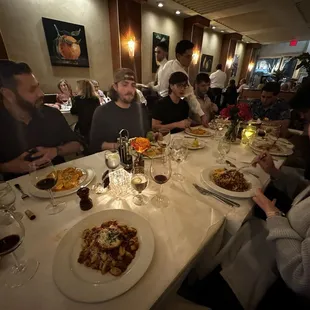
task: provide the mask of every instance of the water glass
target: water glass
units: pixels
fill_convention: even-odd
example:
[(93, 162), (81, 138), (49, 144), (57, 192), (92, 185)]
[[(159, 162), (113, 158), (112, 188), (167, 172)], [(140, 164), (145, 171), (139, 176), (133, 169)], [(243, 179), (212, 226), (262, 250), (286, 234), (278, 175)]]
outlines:
[(110, 150), (104, 152), (106, 166), (113, 171), (120, 165), (120, 156), (118, 150), (114, 149)]
[(23, 214), (19, 212), (15, 212), (16, 208), (14, 206), (16, 198), (16, 196), (15, 192), (9, 183), (3, 182), (1, 183), (0, 184), (0, 209), (6, 209), (12, 212), (14, 212), (14, 216), (19, 220), (23, 218)]
[(218, 147), (218, 151), (220, 156), (217, 161), (217, 163), (224, 164), (225, 162), (225, 156), (229, 153), (231, 146), (231, 144), (229, 140), (224, 137), (219, 142)]
[(180, 168), (180, 163), (184, 161), (186, 158), (188, 153), (188, 149), (183, 138), (176, 138), (172, 141), (171, 150), (171, 159), (177, 162), (177, 172), (174, 172), (173, 174), (173, 178), (178, 181), (184, 181), (184, 176), (179, 172)]

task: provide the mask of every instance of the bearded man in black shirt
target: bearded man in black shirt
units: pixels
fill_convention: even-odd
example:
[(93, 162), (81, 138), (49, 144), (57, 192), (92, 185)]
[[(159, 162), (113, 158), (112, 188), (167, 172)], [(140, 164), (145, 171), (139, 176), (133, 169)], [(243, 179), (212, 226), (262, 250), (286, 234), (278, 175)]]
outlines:
[(7, 60), (0, 60), (0, 166), (0, 172), (6, 180), (29, 172), (31, 161), (38, 167), (51, 161), (56, 164), (64, 161), (63, 156), (75, 153), (81, 150), (81, 145), (73, 132), (60, 112), (56, 109), (43, 105), (43, 99), (44, 95), (40, 88), (39, 84), (28, 65), (24, 63), (17, 63)]

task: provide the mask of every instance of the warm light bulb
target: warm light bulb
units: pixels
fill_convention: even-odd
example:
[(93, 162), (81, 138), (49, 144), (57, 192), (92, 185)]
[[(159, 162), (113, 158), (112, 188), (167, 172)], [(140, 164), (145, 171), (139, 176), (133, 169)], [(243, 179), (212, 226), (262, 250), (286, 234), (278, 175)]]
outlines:
[(178, 9), (175, 13), (175, 14), (180, 15), (181, 13)]
[(135, 41), (132, 39), (130, 39), (127, 44), (128, 44), (128, 49), (129, 55), (130, 57), (134, 57), (135, 45)]
[(226, 66), (229, 68), (232, 66), (233, 60), (232, 58), (228, 58), (226, 62)]
[(216, 27), (214, 26), (212, 26), (212, 29), (216, 29)]
[(162, 2), (159, 2), (158, 5), (158, 7), (163, 7), (164, 6)]
[(254, 67), (254, 63), (252, 61), (251, 63), (249, 63), (248, 68), (249, 72), (250, 70), (251, 72)]
[(224, 33), (224, 30), (221, 30), (221, 33)]
[(195, 65), (198, 63), (200, 52), (197, 50), (193, 52), (192, 59), (192, 63)]

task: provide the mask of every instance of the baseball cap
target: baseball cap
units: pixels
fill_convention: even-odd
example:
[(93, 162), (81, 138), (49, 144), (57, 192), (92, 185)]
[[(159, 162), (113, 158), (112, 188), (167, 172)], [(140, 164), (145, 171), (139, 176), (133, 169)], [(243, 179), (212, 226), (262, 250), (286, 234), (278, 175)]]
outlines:
[(117, 83), (121, 81), (127, 80), (136, 81), (136, 77), (134, 72), (131, 69), (127, 68), (121, 68), (116, 71), (114, 77), (114, 82)]

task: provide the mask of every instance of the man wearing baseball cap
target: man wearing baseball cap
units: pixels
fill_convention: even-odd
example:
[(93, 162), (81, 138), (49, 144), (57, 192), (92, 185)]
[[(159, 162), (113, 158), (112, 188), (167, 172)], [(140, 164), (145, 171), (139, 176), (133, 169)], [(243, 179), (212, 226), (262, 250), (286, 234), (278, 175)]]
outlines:
[(94, 114), (92, 124), (90, 138), (90, 151), (93, 153), (108, 149), (112, 149), (116, 147), (117, 137), (118, 139), (121, 129), (128, 129), (130, 137), (145, 136), (150, 127), (150, 126), (144, 105), (139, 102), (136, 91), (136, 79), (135, 74), (131, 69), (123, 68), (118, 70), (117, 70), (114, 76), (114, 82), (109, 91), (110, 102), (97, 108)]

